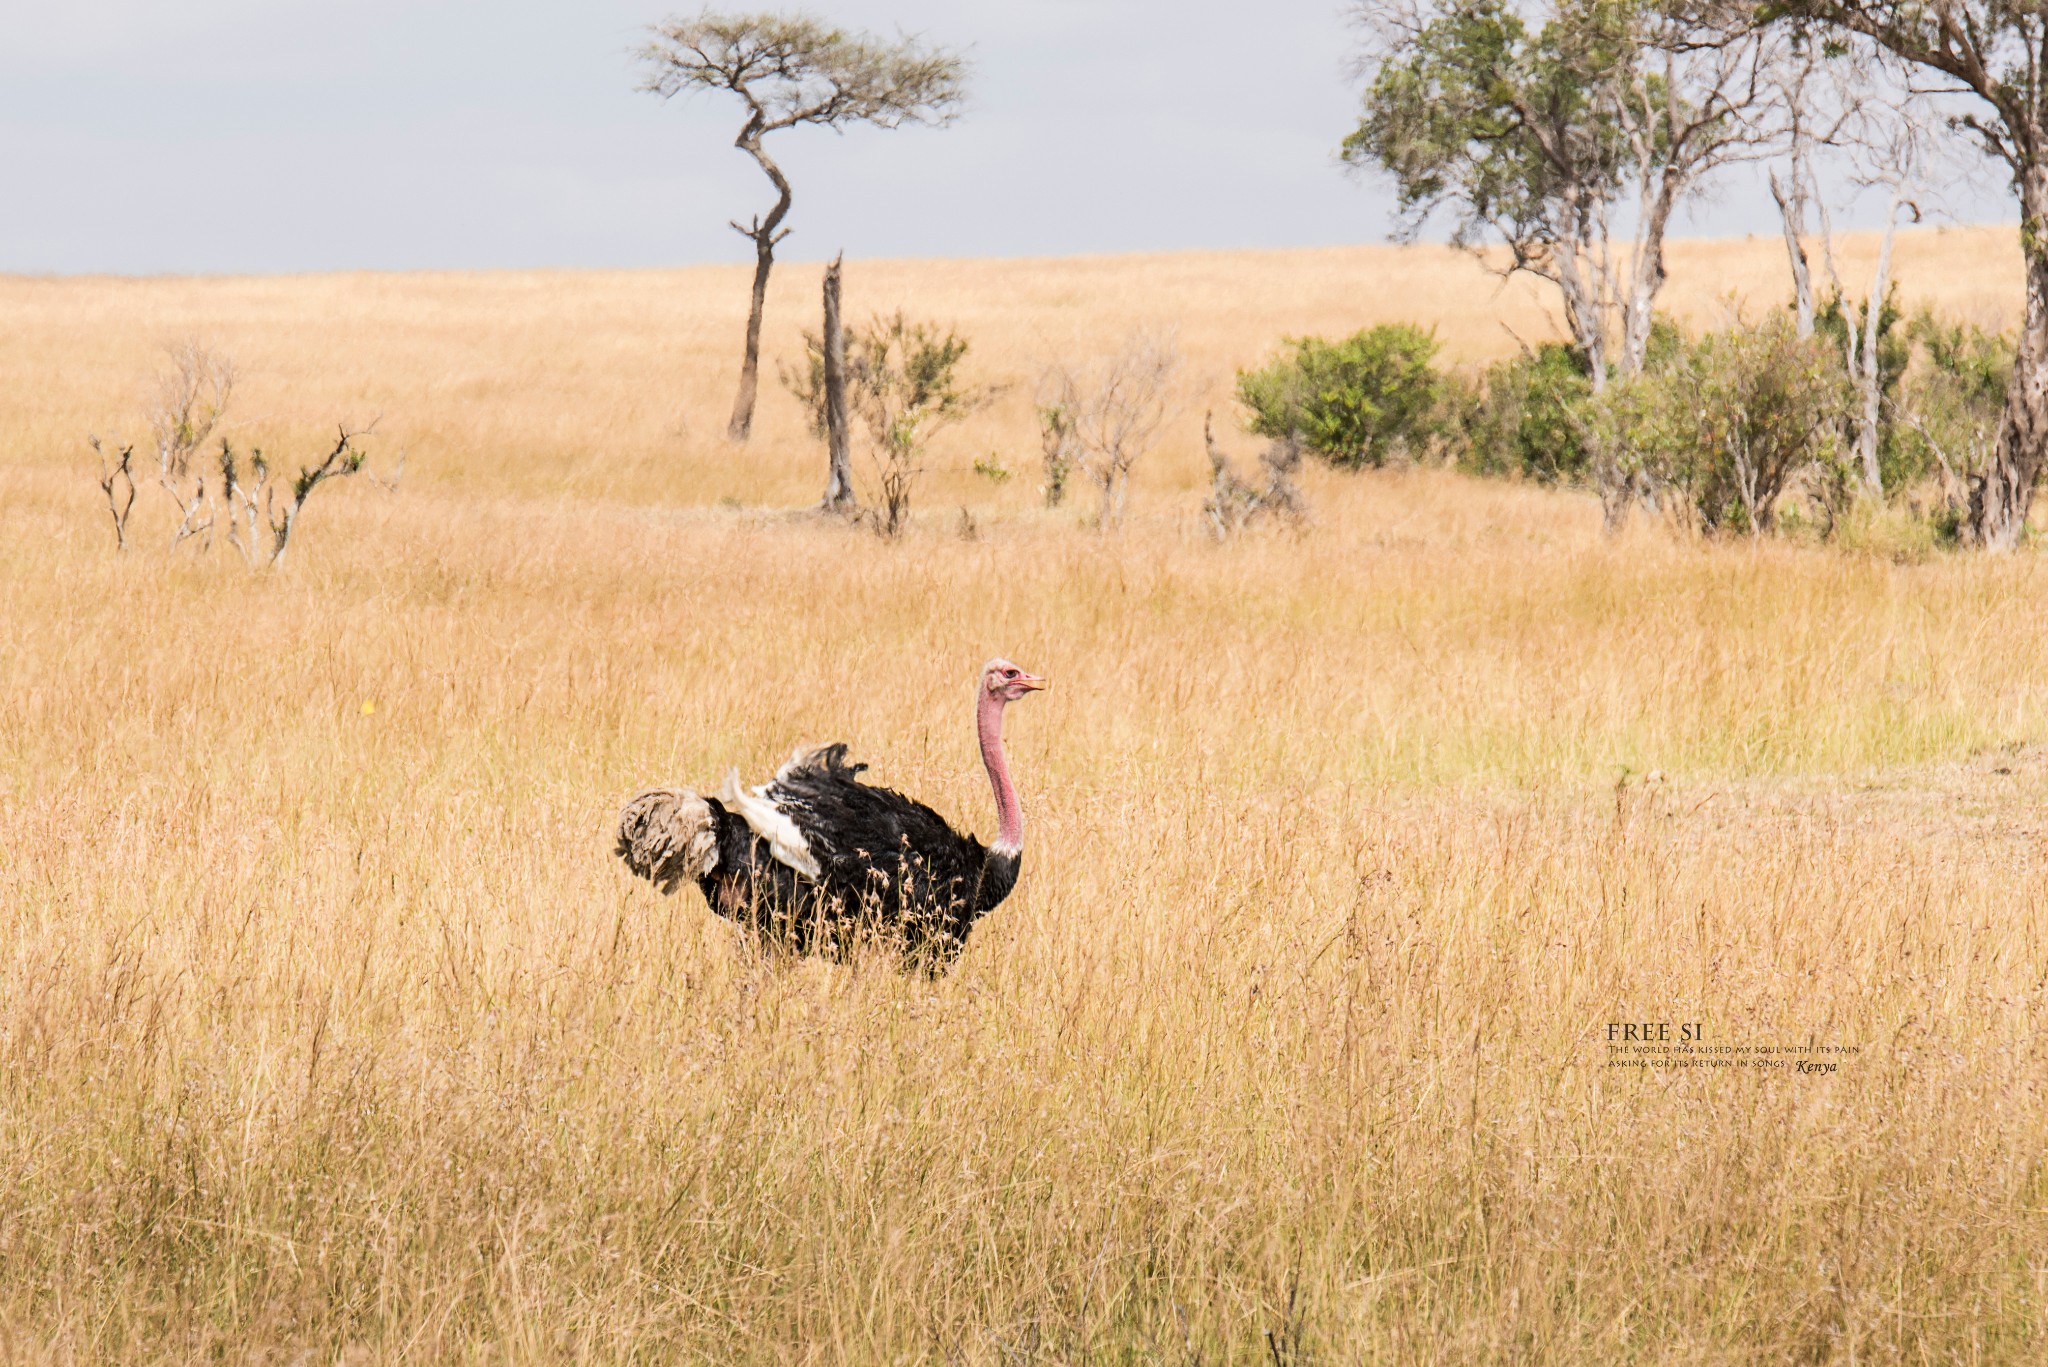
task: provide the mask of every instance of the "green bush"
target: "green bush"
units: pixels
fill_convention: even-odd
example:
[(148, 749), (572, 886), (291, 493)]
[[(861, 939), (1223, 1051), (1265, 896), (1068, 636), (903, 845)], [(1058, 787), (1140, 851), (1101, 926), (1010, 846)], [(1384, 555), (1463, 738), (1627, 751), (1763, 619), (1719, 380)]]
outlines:
[[(1593, 472), (1587, 424), (1592, 391), (1591, 368), (1582, 351), (1566, 342), (1546, 342), (1520, 356), (1490, 365), (1470, 388), (1454, 420), (1458, 464), (1475, 474), (1498, 476), (1518, 475), (1546, 484), (1585, 483)], [(1662, 371), (1685, 352), (1687, 343), (1683, 332), (1668, 317), (1654, 317), (1643, 363), (1648, 371)], [(1608, 379), (1617, 379), (1615, 367), (1609, 363)]]
[(1805, 472), (1833, 470), (1843, 459), (1842, 422), (1852, 400), (1841, 360), (1825, 337), (1799, 338), (1788, 315), (1778, 311), (1759, 323), (1741, 322), (1678, 347), (1654, 369), (1625, 382), (1612, 383), (1589, 414), (1598, 434), (1630, 471), (1640, 471), (1652, 486), (1674, 496), (1703, 531), (1760, 533), (1772, 530), (1779, 500)]
[(1548, 342), (1535, 351), (1489, 366), (1457, 419), (1461, 436), (1459, 464), (1473, 473), (1488, 475), (1522, 475), (1547, 484), (1578, 481), (1590, 466), (1577, 411), (1591, 395), (1589, 371), (1582, 354), (1568, 345)]
[(1290, 350), (1258, 370), (1238, 373), (1238, 398), (1251, 415), (1250, 430), (1278, 440), (1298, 433), (1305, 447), (1340, 467), (1382, 466), (1393, 453), (1419, 448), (1441, 430), (1445, 380), (1433, 363), (1439, 346), (1432, 333), (1410, 324), (1383, 324), (1336, 342), (1313, 337), (1289, 339)]
[(2013, 366), (2014, 346), (2012, 339), (1968, 323), (1944, 323), (1925, 310), (1913, 319), (1906, 332), (1915, 352), (1898, 389), (1898, 463), (1902, 471), (1937, 481), (1940, 501), (1932, 516), (1937, 532), (1945, 542), (1959, 539), (1971, 488), (1989, 464), (1996, 445)]

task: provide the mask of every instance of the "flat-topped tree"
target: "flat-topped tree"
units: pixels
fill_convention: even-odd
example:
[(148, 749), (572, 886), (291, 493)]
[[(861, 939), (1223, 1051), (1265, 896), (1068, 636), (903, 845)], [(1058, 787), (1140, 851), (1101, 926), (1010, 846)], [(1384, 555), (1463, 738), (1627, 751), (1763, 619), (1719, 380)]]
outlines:
[(956, 116), (964, 91), (965, 61), (959, 56), (903, 37), (891, 42), (840, 29), (805, 14), (724, 14), (707, 10), (694, 18), (670, 20), (651, 27), (652, 38), (639, 52), (648, 73), (640, 88), (664, 97), (699, 89), (730, 91), (744, 102), (748, 116), (734, 144), (759, 164), (778, 195), (768, 214), (730, 225), (755, 245), (756, 265), (741, 377), (727, 438), (744, 442), (749, 436), (758, 387), (760, 329), (774, 248), (791, 231), (781, 225), (793, 201), (789, 181), (762, 145), (766, 134), (805, 123), (841, 130), (859, 122), (892, 129), (909, 122), (943, 125)]

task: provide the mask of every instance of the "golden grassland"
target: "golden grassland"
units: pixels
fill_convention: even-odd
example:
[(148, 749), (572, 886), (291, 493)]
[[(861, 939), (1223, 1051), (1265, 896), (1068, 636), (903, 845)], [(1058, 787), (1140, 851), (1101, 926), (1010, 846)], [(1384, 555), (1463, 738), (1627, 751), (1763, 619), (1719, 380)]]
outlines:
[[(1312, 526), (1217, 546), (1198, 528), (1200, 412), (1284, 333), (1433, 319), (1453, 356), (1476, 361), (1546, 328), (1542, 297), (1442, 252), (1346, 251), (851, 267), (849, 302), (956, 321), (1002, 401), (940, 442), (920, 521), (900, 545), (781, 512), (816, 497), (821, 460), (787, 395), (765, 391), (760, 437), (743, 451), (721, 442), (743, 286), (736, 270), (0, 283), (0, 462), (0, 1357), (20, 1361), (1409, 1362), (2029, 1362), (2048, 1348), (2047, 820), (2048, 586), (2037, 556), (1887, 558), (1779, 544), (1698, 545), (1646, 528), (1606, 541), (1592, 499), (1426, 470), (1311, 476)], [(609, 856), (615, 807), (641, 782), (763, 772), (799, 740), (847, 739), (877, 774), (986, 832), (992, 820), (968, 713), (975, 669), (1000, 651), (1057, 679), (1009, 719), (1029, 824), (1023, 881), (946, 979), (761, 957), (688, 892), (663, 900)], [(383, 461), (408, 453), (396, 495), (356, 482), (320, 491), (283, 573), (164, 551), (167, 503), (146, 488), (142, 545), (117, 558), (81, 436), (127, 428), (162, 342), (198, 332), (243, 363), (239, 434), (280, 453), (311, 449), (328, 420), (382, 414)], [(1194, 383), (1118, 537), (1036, 507), (1028, 393), (1036, 359), (1105, 351), (1143, 324), (1177, 326)], [(1905, 292), (1996, 319), (2017, 286), (2011, 232), (1955, 229), (1903, 243)], [(1714, 1046), (1838, 1046), (1836, 1071), (1612, 1068), (1609, 1021), (1701, 1022)], [(1776, 291), (1776, 242), (1682, 244), (1673, 303), (1693, 318)], [(767, 351), (789, 358), (817, 269), (779, 275)], [(969, 472), (990, 451), (1018, 475), (1000, 486)]]

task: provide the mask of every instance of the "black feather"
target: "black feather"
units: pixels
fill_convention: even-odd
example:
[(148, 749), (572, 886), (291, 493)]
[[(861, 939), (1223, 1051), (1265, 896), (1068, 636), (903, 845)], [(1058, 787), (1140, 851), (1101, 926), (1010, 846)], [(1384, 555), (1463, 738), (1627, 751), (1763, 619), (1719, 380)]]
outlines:
[(718, 856), (716, 867), (697, 882), (715, 912), (749, 926), (765, 936), (800, 951), (812, 948), (814, 936), (823, 919), (816, 914), (816, 887), (800, 873), (775, 859), (768, 846), (738, 814), (729, 811), (716, 798), (706, 799), (715, 821)]
[(889, 788), (862, 783), (859, 776), (868, 766), (847, 763), (845, 743), (820, 747), (783, 769), (766, 794), (794, 822), (821, 868), (818, 885), (840, 916), (900, 931), (909, 946), (951, 955), (963, 945), (975, 922), (1007, 896), (1017, 878), (1017, 859), (991, 856), (979, 840), (955, 831), (936, 811)]

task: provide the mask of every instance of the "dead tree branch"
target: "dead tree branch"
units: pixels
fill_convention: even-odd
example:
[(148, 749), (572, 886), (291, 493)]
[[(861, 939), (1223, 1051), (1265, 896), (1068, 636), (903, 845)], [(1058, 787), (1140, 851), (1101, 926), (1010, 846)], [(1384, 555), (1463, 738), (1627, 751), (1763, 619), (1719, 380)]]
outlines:
[(1227, 454), (1213, 436), (1213, 414), (1204, 413), (1204, 443), (1212, 468), (1212, 488), (1203, 508), (1213, 535), (1223, 541), (1257, 522), (1268, 519), (1298, 525), (1307, 518), (1306, 500), (1296, 481), (1304, 450), (1298, 432), (1269, 442), (1259, 461), (1265, 472), (1265, 486), (1258, 487), (1234, 475)]
[(101, 462), (100, 487), (105, 495), (117, 538), (117, 551), (125, 552), (127, 545), (126, 527), (136, 499), (136, 484), (132, 474), (133, 444), (121, 446), (115, 457), (109, 458), (96, 434), (87, 439)]

